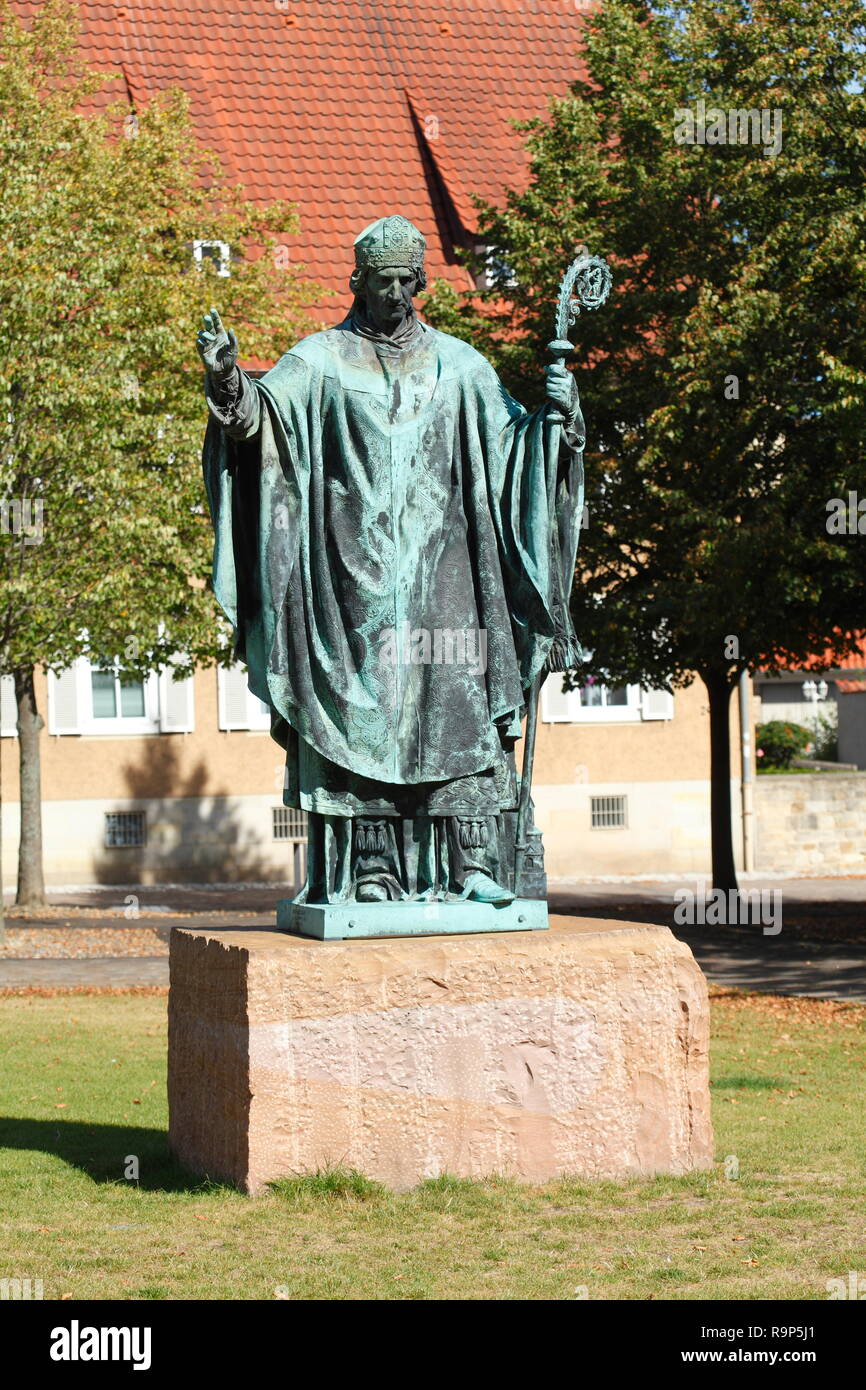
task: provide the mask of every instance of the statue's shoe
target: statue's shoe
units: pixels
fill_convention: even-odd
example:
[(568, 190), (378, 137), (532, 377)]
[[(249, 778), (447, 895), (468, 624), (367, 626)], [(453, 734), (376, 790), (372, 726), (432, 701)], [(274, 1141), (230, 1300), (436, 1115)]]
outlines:
[(370, 870), (362, 874), (355, 881), (350, 897), (353, 901), (374, 903), (404, 900), (407, 896), (396, 878), (385, 869), (378, 871)]
[(505, 905), (514, 901), (514, 894), (497, 883), (488, 875), (477, 869), (466, 876), (462, 896), (472, 901), (490, 903), (497, 905)]
[(359, 884), (356, 889), (355, 896), (357, 902), (372, 903), (390, 901), (390, 895), (384, 884), (374, 881), (367, 881)]

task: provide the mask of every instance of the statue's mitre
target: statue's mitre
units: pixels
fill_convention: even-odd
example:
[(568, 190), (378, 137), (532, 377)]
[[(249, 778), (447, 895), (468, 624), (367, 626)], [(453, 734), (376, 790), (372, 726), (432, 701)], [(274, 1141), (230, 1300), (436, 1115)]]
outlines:
[(363, 230), (354, 241), (356, 267), (360, 269), (365, 267), (378, 268), (389, 266), (405, 266), (417, 271), (423, 269), (426, 241), (419, 231), (411, 222), (399, 215), (392, 215), (378, 220)]

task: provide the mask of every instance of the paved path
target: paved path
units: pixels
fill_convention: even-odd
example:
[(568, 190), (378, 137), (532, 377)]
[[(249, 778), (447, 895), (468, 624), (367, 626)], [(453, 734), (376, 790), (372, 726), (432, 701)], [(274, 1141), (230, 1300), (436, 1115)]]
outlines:
[(80, 959), (0, 959), (0, 989), (95, 987), (129, 988), (135, 986), (167, 986), (169, 979), (169, 963), (167, 957), (141, 957), (132, 956)]
[(847, 1000), (866, 1000), (866, 948), (832, 943), (785, 941), (744, 934), (695, 929), (674, 928), (674, 934), (689, 945), (710, 983), (767, 993)]

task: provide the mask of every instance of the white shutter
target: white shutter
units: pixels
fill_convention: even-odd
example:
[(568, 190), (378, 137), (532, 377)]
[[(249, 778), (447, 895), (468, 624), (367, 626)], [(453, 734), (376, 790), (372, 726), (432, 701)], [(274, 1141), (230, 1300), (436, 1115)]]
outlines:
[(82, 716), (80, 682), (79, 678), (80, 662), (76, 662), (70, 667), (58, 674), (49, 671), (48, 680), (48, 728), (50, 734), (76, 734), (80, 732)]
[(0, 680), (0, 731), (3, 737), (13, 737), (17, 735), (17, 708), (15, 696), (14, 679), (11, 675), (4, 675)]
[(542, 687), (541, 696), (541, 710), (543, 722), (574, 722), (580, 717), (580, 690), (562, 693), (563, 675), (560, 673), (553, 673), (547, 677)]
[(194, 727), (194, 711), (193, 678), (187, 677), (181, 680), (174, 680), (171, 666), (159, 671), (159, 724), (161, 732), (191, 732)]
[(641, 717), (645, 720), (668, 720), (673, 718), (674, 708), (674, 698), (672, 694), (664, 690), (656, 689), (641, 689)]
[(270, 706), (248, 691), (248, 717), (250, 729), (270, 732), (271, 726), (271, 713)]
[(227, 669), (218, 667), (218, 707), (219, 729), (228, 731), (250, 729), (250, 716), (246, 668), (240, 664)]

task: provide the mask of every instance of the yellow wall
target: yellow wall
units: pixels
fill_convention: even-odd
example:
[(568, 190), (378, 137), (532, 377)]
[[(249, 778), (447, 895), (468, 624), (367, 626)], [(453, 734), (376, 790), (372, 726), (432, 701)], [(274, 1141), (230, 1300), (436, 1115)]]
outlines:
[[(114, 797), (137, 798), (266, 793), (282, 789), (284, 754), (266, 732), (226, 732), (218, 730), (216, 669), (197, 670), (194, 688), (195, 730), (187, 734), (158, 734), (127, 737), (116, 735), (50, 735), (46, 727), (41, 736), (43, 800), (63, 800)], [(3, 739), (3, 797), (12, 801), (18, 798), (17, 739)], [(47, 685), (44, 673), (37, 673), (37, 701), (47, 725)]]
[[(701, 780), (709, 776), (709, 729), (707, 696), (703, 684), (697, 679), (689, 688), (675, 692), (673, 719), (613, 723), (547, 724), (540, 721), (536, 749), (534, 781), (541, 784), (557, 784), (586, 781), (591, 783), (616, 781)], [(731, 710), (733, 748), (738, 748), (736, 698), (732, 697)], [(732, 757), (732, 772), (737, 776), (739, 769)]]

